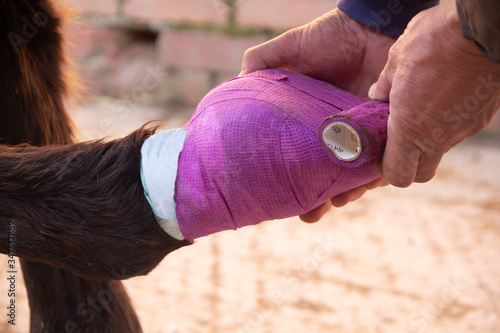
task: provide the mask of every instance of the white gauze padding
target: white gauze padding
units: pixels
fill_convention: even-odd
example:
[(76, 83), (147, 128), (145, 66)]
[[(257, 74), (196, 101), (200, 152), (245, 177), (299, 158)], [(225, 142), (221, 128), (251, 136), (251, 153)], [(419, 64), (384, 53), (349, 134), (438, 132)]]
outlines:
[(146, 140), (141, 149), (141, 178), (146, 198), (151, 206), (158, 222), (164, 231), (175, 239), (182, 240), (184, 239), (179, 227), (176, 215), (174, 196), (175, 194), (175, 183), (177, 175), (179, 156), (183, 148), (187, 134), (187, 130), (183, 129), (177, 129), (157, 133)]

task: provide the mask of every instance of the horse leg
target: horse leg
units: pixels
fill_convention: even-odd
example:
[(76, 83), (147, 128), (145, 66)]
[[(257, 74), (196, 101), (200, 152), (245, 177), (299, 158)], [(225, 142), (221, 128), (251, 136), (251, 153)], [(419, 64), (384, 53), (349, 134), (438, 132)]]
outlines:
[[(60, 27), (62, 15), (57, 11), (50, 0), (7, 0), (0, 2), (0, 59), (2, 59), (0, 87), (0, 104), (3, 110), (0, 114), (0, 143), (5, 144), (29, 143), (35, 145), (58, 144), (70, 143), (72, 139), (72, 131), (70, 121), (63, 104), (63, 97), (66, 92), (63, 69), (64, 59)], [(26, 284), (31, 312), (31, 332), (141, 332), (140, 325), (123, 285), (118, 281), (100, 281), (81, 278), (67, 271), (45, 264), (22, 260), (22, 268)], [(117, 279), (124, 277), (117, 274)]]

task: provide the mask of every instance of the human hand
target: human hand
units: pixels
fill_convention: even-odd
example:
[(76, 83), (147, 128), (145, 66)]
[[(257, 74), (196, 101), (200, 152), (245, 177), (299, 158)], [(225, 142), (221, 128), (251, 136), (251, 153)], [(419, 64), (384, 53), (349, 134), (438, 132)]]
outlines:
[(370, 98), (390, 102), (390, 114), (388, 124), (388, 139), (386, 149), (379, 169), (384, 178), (393, 185), (401, 187), (409, 186), (413, 182), (427, 182), (433, 177), (444, 153), (466, 138), (474, 135), (488, 124), (500, 105), (500, 64), (493, 62), (482, 55), (475, 44), (463, 37), (456, 8), (455, 1), (448, 0), (435, 7), (420, 13), (410, 22), (405, 32), (390, 50), (388, 63), (370, 92)]
[[(373, 30), (346, 15), (342, 11), (335, 9), (306, 25), (293, 29), (270, 41), (247, 50), (243, 57), (242, 74), (250, 73), (257, 70), (272, 68), (284, 68), (329, 82), (340, 88), (362, 97), (367, 97), (369, 88), (377, 79), (387, 60), (388, 51), (395, 41), (393, 38)], [(347, 192), (326, 202), (309, 213), (300, 216), (303, 221), (310, 223), (318, 221), (332, 206), (339, 207), (357, 199), (370, 189), (388, 184), (384, 179), (380, 179)]]
[(351, 202), (355, 201), (363, 196), (367, 191), (372, 190), (376, 188), (386, 186), (390, 184), (383, 178), (378, 178), (370, 182), (338, 195), (325, 202), (321, 205), (305, 214), (300, 215), (301, 221), (308, 223), (314, 223), (320, 220), (324, 214), (325, 214), (330, 210), (332, 206), (338, 208), (342, 207), (346, 205)]
[(376, 81), (387, 60), (388, 51), (395, 41), (393, 38), (373, 30), (351, 18), (338, 9), (334, 9), (306, 25), (291, 30), (265, 43), (249, 49), (244, 53), (242, 65), (242, 75), (259, 70), (275, 68), (283, 68), (326, 81), (342, 89), (359, 96), (367, 98), (370, 85)]

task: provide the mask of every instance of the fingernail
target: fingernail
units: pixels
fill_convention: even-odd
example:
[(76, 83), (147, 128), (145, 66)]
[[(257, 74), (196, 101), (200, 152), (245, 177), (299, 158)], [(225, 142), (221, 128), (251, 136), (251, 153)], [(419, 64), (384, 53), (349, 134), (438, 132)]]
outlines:
[(244, 73), (246, 72), (242, 71), (238, 74), (238, 77), (240, 77), (244, 75), (246, 74)]
[(374, 83), (370, 88), (368, 94), (368, 95), (370, 99), (375, 99), (376, 85), (376, 83)]

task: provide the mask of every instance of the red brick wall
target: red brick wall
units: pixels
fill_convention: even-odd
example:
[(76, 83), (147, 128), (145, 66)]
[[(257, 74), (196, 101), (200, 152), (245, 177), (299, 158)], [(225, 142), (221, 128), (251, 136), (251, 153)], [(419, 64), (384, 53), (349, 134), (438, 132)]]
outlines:
[[(160, 20), (170, 22), (216, 23), (217, 24), (224, 23), (224, 13), (219, 10), (219, 7), (214, 5), (215, 1), (208, 0), (129, 0), (122, 5), (122, 13), (129, 17), (148, 20)], [(225, 9), (226, 5), (221, 8)]]
[[(139, 104), (151, 104), (164, 106), (172, 103), (193, 106), (215, 85), (239, 74), (242, 54), (247, 48), (261, 43), (291, 28), (305, 24), (336, 6), (336, 0), (58, 0), (67, 2), (79, 12), (79, 19), (68, 26), (66, 30), (68, 40), (74, 45), (68, 49), (79, 67), (79, 71), (91, 94), (115, 97), (126, 101), (129, 107)], [(500, 135), (500, 114), (499, 112), (484, 133), (496, 136)]]
[(133, 89), (138, 87), (151, 68), (163, 71), (162, 80), (155, 89), (151, 89), (147, 98), (140, 102), (160, 105), (174, 103), (194, 106), (215, 84), (239, 74), (242, 55), (247, 48), (266, 41), (282, 32), (310, 21), (335, 7), (336, 0), (107, 0), (65, 0), (79, 12), (78, 19), (66, 28), (67, 38), (73, 45), (69, 48), (70, 54), (79, 67), (80, 73), (92, 94), (123, 98), (131, 95)]
[(236, 19), (237, 23), (242, 25), (263, 28), (269, 28), (279, 30), (288, 29), (305, 24), (336, 7), (336, 1), (326, 0), (240, 0), (237, 9)]
[[(181, 0), (65, 0), (72, 6), (84, 12), (108, 15), (114, 15), (118, 13), (124, 17), (142, 20), (155, 21), (224, 24), (228, 22), (232, 7), (234, 8), (236, 24), (242, 26), (280, 30), (286, 30), (306, 23), (336, 7), (336, 0)], [(227, 4), (232, 2), (232, 5)]]

